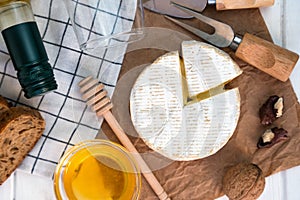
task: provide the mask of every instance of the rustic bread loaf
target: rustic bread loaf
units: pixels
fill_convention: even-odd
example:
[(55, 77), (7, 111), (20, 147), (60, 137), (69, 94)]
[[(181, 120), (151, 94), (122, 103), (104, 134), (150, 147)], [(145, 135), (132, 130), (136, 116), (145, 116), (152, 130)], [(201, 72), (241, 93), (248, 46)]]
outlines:
[(4, 112), (0, 116), (0, 185), (4, 182), (23, 160), (41, 136), (45, 128), (45, 122), (38, 111), (32, 109), (28, 107), (21, 106), (19, 107), (12, 107)]
[(230, 200), (254, 200), (258, 198), (260, 196), (264, 189), (265, 185), (265, 178), (263, 175), (262, 171), (257, 165), (249, 163), (240, 163), (238, 164), (233, 166), (228, 169), (225, 174), (223, 180), (223, 189), (224, 193), (228, 196)]

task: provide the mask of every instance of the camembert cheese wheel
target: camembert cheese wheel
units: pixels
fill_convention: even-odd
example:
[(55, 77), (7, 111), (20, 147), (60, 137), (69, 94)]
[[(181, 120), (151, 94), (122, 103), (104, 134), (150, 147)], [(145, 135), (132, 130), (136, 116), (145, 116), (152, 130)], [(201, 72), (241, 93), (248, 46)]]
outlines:
[[(183, 58), (181, 59), (177, 51), (171, 52), (164, 55), (159, 58), (152, 64), (144, 69), (137, 79), (132, 89), (130, 99), (130, 108), (131, 118), (134, 126), (139, 135), (148, 146), (154, 150), (167, 157), (174, 160), (184, 161), (193, 160), (206, 157), (215, 153), (226, 144), (232, 135), (236, 127), (238, 121), (240, 110), (240, 98), (238, 88), (227, 90), (223, 89), (224, 85), (242, 73), (237, 64), (224, 52), (208, 44), (194, 41), (187, 41), (182, 43), (182, 52)], [(214, 88), (222, 88), (217, 90)]]

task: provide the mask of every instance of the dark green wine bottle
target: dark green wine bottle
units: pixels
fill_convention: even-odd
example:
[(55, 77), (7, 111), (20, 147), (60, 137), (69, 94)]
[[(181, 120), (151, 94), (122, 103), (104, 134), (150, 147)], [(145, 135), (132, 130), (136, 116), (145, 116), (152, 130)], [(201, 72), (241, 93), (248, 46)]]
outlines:
[(57, 84), (54, 77), (53, 71), (51, 66), (41, 37), (30, 6), (26, 1), (14, 1), (1, 6), (0, 7), (0, 26), (4, 40), (13, 63), (14, 67), (17, 72), (17, 76), (20, 83), (25, 94), (25, 98), (29, 98), (45, 94), (47, 92), (57, 89)]

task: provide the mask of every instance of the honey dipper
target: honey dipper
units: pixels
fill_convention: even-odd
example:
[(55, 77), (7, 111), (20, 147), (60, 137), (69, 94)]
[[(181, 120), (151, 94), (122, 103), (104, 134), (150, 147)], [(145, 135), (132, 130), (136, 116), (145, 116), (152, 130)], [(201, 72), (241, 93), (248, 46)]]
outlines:
[(87, 105), (91, 107), (98, 117), (103, 116), (117, 137), (124, 147), (126, 147), (129, 152), (134, 153), (133, 155), (138, 163), (140, 168), (143, 175), (147, 181), (159, 198), (161, 200), (170, 200), (170, 199), (150, 169), (129, 139), (124, 131), (121, 127), (116, 119), (112, 114), (110, 110), (113, 106), (108, 96), (103, 84), (99, 83), (98, 80), (94, 79), (92, 76), (88, 76), (79, 82), (80, 92), (82, 94), (82, 98), (86, 101)]

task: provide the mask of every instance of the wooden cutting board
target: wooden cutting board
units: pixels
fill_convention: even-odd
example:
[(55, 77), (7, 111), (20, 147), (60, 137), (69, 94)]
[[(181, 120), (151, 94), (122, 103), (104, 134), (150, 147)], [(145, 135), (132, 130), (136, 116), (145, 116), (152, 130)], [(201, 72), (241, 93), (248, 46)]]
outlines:
[[(234, 57), (233, 52), (228, 49), (223, 49), (231, 55), (243, 70), (243, 74), (232, 83), (231, 87), (239, 87), (241, 98), (241, 114), (237, 128), (232, 138), (219, 152), (207, 158), (186, 162), (175, 162), (161, 159), (161, 167), (153, 166), (157, 168), (154, 173), (171, 198), (181, 200), (204, 199), (214, 199), (223, 195), (221, 180), (227, 167), (242, 161), (254, 162), (261, 168), (266, 176), (295, 166), (300, 165), (300, 149), (298, 145), (300, 141), (300, 129), (299, 125), (300, 107), (290, 81), (284, 83), (279, 81)], [(149, 32), (165, 30), (166, 35), (150, 33), (137, 46), (129, 47), (129, 51), (126, 55), (120, 74), (120, 78), (112, 98), (114, 106), (113, 112), (123, 128), (127, 132), (139, 151), (146, 153), (154, 153), (138, 137), (130, 120), (129, 105), (129, 95), (134, 81), (145, 65), (151, 63), (158, 57), (170, 50), (179, 50), (180, 42), (187, 39), (201, 40), (172, 23), (159, 14), (152, 13), (145, 10), (145, 27), (158, 27)], [(258, 111), (260, 107), (268, 97), (275, 94), (284, 97), (285, 103), (283, 118), (277, 119), (274, 125), (288, 130), (289, 140), (279, 143), (268, 149), (257, 149), (256, 145), (259, 138), (265, 129), (259, 122)], [(265, 23), (258, 9), (254, 9), (223, 11), (216, 11), (213, 7), (209, 7), (204, 11), (205, 15), (231, 25), (235, 32), (242, 35), (247, 32), (270, 41), (272, 40)], [(147, 182), (143, 179), (140, 199), (157, 199)], [(103, 122), (102, 131), (113, 141), (118, 141), (107, 124)], [(205, 29), (211, 29), (195, 19), (186, 22)], [(152, 162), (151, 157), (148, 162)]]

